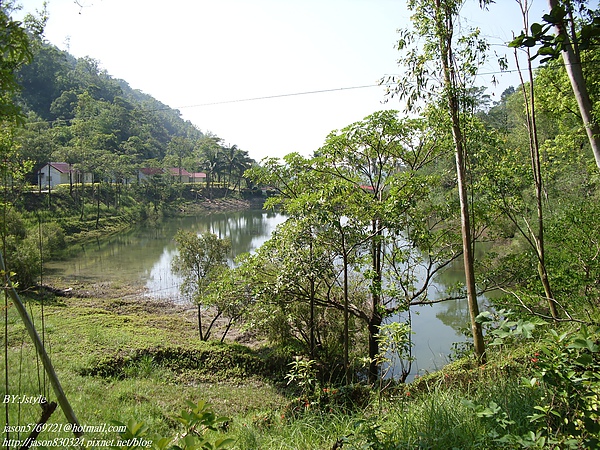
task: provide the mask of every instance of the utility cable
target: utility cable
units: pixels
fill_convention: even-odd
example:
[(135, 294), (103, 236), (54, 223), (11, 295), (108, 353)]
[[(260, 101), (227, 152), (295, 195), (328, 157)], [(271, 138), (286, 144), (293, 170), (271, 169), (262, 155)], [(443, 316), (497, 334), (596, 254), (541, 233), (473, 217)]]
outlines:
[(261, 100), (281, 98), (297, 96), (308, 95), (341, 91), (362, 89), (381, 86), (379, 84), (372, 84), (368, 85), (365, 85), (349, 87), (344, 87), (301, 92), (271, 95), (241, 99), (229, 100), (183, 106), (174, 108), (175, 109), (193, 108), (197, 107), (217, 105), (224, 104), (237, 103)]

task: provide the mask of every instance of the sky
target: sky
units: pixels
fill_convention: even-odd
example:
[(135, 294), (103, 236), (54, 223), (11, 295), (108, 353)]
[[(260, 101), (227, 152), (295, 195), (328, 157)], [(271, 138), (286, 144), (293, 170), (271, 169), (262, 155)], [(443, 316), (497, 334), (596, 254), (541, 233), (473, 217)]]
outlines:
[[(258, 161), (266, 157), (280, 157), (296, 151), (308, 157), (323, 144), (327, 135), (382, 109), (404, 109), (396, 98), (386, 101), (385, 89), (377, 84), (383, 76), (402, 73), (398, 66), (397, 29), (410, 26), (410, 14), (402, 0), (48, 0), (49, 19), (45, 32), (47, 41), (77, 57), (91, 56), (113, 77), (125, 80), (132, 88), (141, 90), (174, 109), (204, 132), (216, 133), (226, 145), (236, 145)], [(464, 25), (479, 27), (496, 54), (506, 52), (506, 44), (523, 26), (516, 0), (499, 0), (486, 11), (480, 11), (477, 0), (468, 0), (462, 12)], [(520, 84), (514, 73), (501, 74), (493, 57), (481, 70), (477, 85), (488, 86), (488, 92), (496, 100), (507, 86)], [(531, 18), (539, 18), (548, 10), (546, 0), (533, 0)], [(24, 13), (40, 10), (44, 0), (21, 0)], [(492, 75), (500, 82), (496, 87), (492, 82)], [(514, 69), (511, 56), (509, 67)]]

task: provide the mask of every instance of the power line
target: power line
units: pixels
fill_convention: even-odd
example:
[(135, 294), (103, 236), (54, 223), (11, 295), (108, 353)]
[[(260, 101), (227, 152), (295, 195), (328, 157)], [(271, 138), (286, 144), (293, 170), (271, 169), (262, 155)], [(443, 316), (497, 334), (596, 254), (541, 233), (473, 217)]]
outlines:
[[(198, 104), (175, 107), (172, 108), (168, 107), (158, 109), (146, 110), (144, 111), (159, 111), (171, 109), (177, 110), (181, 109), (201, 107), (237, 103), (289, 97), (326, 93), (340, 91), (353, 90), (377, 87), (386, 86), (390, 85), (390, 83), (382, 82), (380, 83), (348, 87), (344, 87), (292, 93), (270, 95), (266, 96), (246, 98), (203, 103)], [(512, 69), (500, 70), (476, 73), (476, 76), (483, 76), (509, 74), (519, 72), (519, 69)], [(578, 63), (582, 66), (596, 65), (596, 63), (584, 62), (586, 63)], [(400, 77), (400, 74), (389, 74), (384, 77)], [(546, 66), (541, 66), (532, 69), (535, 71)], [(521, 69), (522, 72), (528, 69)]]
[(199, 107), (216, 105), (245, 102), (261, 100), (280, 98), (316, 94), (340, 91), (361, 89), (381, 86), (379, 84), (366, 85), (349, 87), (344, 87), (311, 91), (298, 92), (294, 93), (278, 94), (266, 96), (221, 101), (204, 103), (199, 104), (176, 107), (173, 109), (179, 109)]

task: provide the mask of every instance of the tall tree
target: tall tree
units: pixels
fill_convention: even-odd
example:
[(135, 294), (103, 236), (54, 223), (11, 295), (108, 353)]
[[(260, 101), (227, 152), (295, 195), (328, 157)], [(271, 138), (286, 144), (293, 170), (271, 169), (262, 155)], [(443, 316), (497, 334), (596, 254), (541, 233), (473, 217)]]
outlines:
[(183, 182), (182, 177), (182, 172), (185, 159), (191, 156), (194, 148), (194, 144), (191, 139), (185, 138), (178, 136), (174, 136), (169, 143), (167, 150), (167, 157), (171, 157), (175, 159), (177, 163), (179, 183)]
[[(514, 47), (532, 47), (539, 43), (543, 44), (534, 57), (543, 55), (543, 62), (557, 58), (561, 55), (578, 107), (585, 130), (598, 168), (600, 169), (600, 127), (594, 115), (593, 107), (583, 69), (582, 58), (582, 50), (589, 48), (600, 35), (600, 24), (594, 17), (593, 11), (586, 7), (587, 1), (559, 0), (547, 0), (551, 12), (543, 16), (544, 26), (538, 23), (531, 24), (530, 36), (527, 29), (509, 44)], [(583, 17), (580, 21), (575, 18), (577, 4)], [(556, 33), (554, 37), (549, 36), (548, 32), (553, 27)]]
[(573, 16), (573, 2), (569, 0), (565, 0), (562, 9), (559, 0), (548, 0), (551, 11), (550, 15), (553, 19), (553, 23), (556, 29), (558, 38), (561, 42), (561, 53), (564, 63), (581, 115), (583, 122), (598, 168), (600, 169), (600, 127), (596, 118), (594, 118), (592, 105), (583, 73), (581, 56), (577, 37), (575, 31), (576, 24)]
[(15, 102), (14, 95), (20, 88), (17, 77), (17, 70), (24, 65), (31, 61), (33, 55), (28, 35), (22, 23), (14, 20), (9, 16), (5, 6), (0, 4), (0, 52), (3, 56), (0, 60), (0, 118), (3, 121), (16, 121), (20, 123), (23, 121), (20, 107)]
[[(344, 312), (344, 367), (348, 367), (349, 320), (355, 318), (362, 322), (367, 335), (369, 360), (369, 380), (374, 381), (379, 375), (379, 329), (385, 318), (396, 312), (405, 310), (414, 302), (426, 302), (427, 286), (416, 287), (415, 273), (402, 272), (401, 266), (419, 267), (425, 275), (423, 283), (427, 285), (437, 271), (446, 265), (458, 252), (443, 233), (434, 238), (433, 234), (441, 231), (433, 210), (416, 214), (416, 205), (425, 200), (433, 183), (423, 169), (437, 157), (440, 148), (432, 131), (423, 120), (399, 119), (396, 111), (380, 111), (329, 135), (324, 145), (311, 160), (294, 154), (285, 156), (284, 165), (273, 159), (263, 161), (263, 167), (248, 172), (255, 182), (275, 187), (281, 194), (269, 200), (267, 205), (279, 204), (295, 220), (305, 220), (312, 225), (314, 249), (324, 247), (335, 253), (337, 264), (335, 295), (319, 296), (319, 303)], [(424, 245), (419, 249), (413, 244), (402, 245), (408, 238)]]
[[(542, 284), (552, 317), (558, 319), (558, 313), (547, 270), (544, 236), (543, 179), (541, 169), (540, 145), (538, 135), (533, 69), (532, 69), (529, 49), (527, 47), (529, 82), (529, 92), (527, 92), (527, 86), (523, 81), (516, 52), (515, 56), (521, 79), (521, 87), (523, 94), (526, 113), (530, 152), (530, 157), (534, 186), (536, 202), (537, 222), (537, 226), (535, 230), (528, 226), (528, 231), (532, 239), (533, 247), (536, 253), (538, 261), (537, 267), (540, 279)], [(524, 28), (526, 31), (529, 27), (529, 21), (528, 14), (529, 6), (527, 0), (518, 0), (522, 15)]]
[(221, 144), (222, 140), (218, 137), (216, 135), (208, 134), (198, 141), (196, 151), (200, 167), (206, 171), (207, 189), (210, 197), (212, 194), (211, 190), (214, 182), (214, 177), (219, 173), (221, 158), (222, 148)]
[[(333, 218), (332, 225), (338, 229), (343, 259), (347, 259), (347, 250), (356, 244), (346, 241), (346, 227), (339, 224), (354, 224), (356, 228), (364, 230), (358, 241), (367, 246), (370, 301), (367, 311), (368, 342), (370, 363), (369, 378), (372, 383), (379, 377), (377, 357), (379, 350), (378, 332), (384, 320), (386, 307), (383, 290), (386, 243), (393, 235), (402, 230), (402, 217), (411, 200), (418, 196), (418, 188), (413, 183), (416, 170), (428, 160), (431, 154), (415, 154), (421, 143), (417, 138), (411, 143), (408, 133), (417, 132), (416, 121), (398, 120), (396, 111), (389, 110), (377, 112), (356, 123), (350, 125), (329, 135), (324, 146), (319, 150), (315, 166), (316, 171), (326, 174), (331, 184), (324, 187), (335, 196), (327, 200), (328, 204), (337, 204), (339, 211), (329, 216)], [(394, 230), (386, 235), (388, 229)]]
[[(0, 4), (0, 56), (0, 109), (0, 169), (1, 194), (0, 201), (1, 226), (0, 233), (3, 254), (9, 270), (14, 269), (10, 256), (6, 254), (7, 246), (7, 215), (12, 203), (15, 199), (14, 184), (22, 180), (26, 172), (30, 169), (30, 165), (23, 165), (19, 150), (15, 144), (16, 126), (24, 124), (24, 116), (19, 105), (15, 101), (15, 96), (20, 88), (17, 79), (17, 70), (32, 59), (31, 43), (26, 30), (22, 23), (11, 18), (10, 5)], [(4, 307), (8, 311), (8, 304)]]
[[(391, 78), (398, 83), (390, 89), (390, 95), (399, 94), (406, 102), (408, 108), (419, 109), (422, 102), (443, 103), (451, 120), (451, 129), (454, 147), (462, 233), (465, 280), (471, 320), (471, 328), (476, 354), (480, 361), (485, 361), (485, 347), (481, 325), (476, 319), (479, 314), (474, 268), (474, 242), (469, 205), (467, 181), (467, 151), (461, 118), (469, 101), (468, 91), (487, 48), (486, 43), (480, 39), (478, 29), (464, 35), (455, 35), (455, 25), (463, 0), (412, 0), (408, 2), (409, 9), (414, 13), (412, 17), (414, 31), (403, 30), (398, 45), (399, 50), (405, 52), (400, 61), (408, 69), (405, 76), (400, 79)], [(417, 37), (425, 40), (422, 50), (411, 48)], [(437, 85), (433, 76), (441, 72), (441, 82)]]

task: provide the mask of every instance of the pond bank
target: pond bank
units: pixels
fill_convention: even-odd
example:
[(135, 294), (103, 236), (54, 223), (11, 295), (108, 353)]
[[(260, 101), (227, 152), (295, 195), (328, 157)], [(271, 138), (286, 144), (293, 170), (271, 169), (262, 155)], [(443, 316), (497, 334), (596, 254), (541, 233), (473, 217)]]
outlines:
[(248, 209), (262, 209), (265, 201), (265, 197), (253, 197), (248, 199), (230, 198), (206, 199), (201, 202), (187, 203), (182, 206), (183, 212), (194, 211), (194, 212), (201, 211), (221, 211), (219, 212), (234, 211)]

